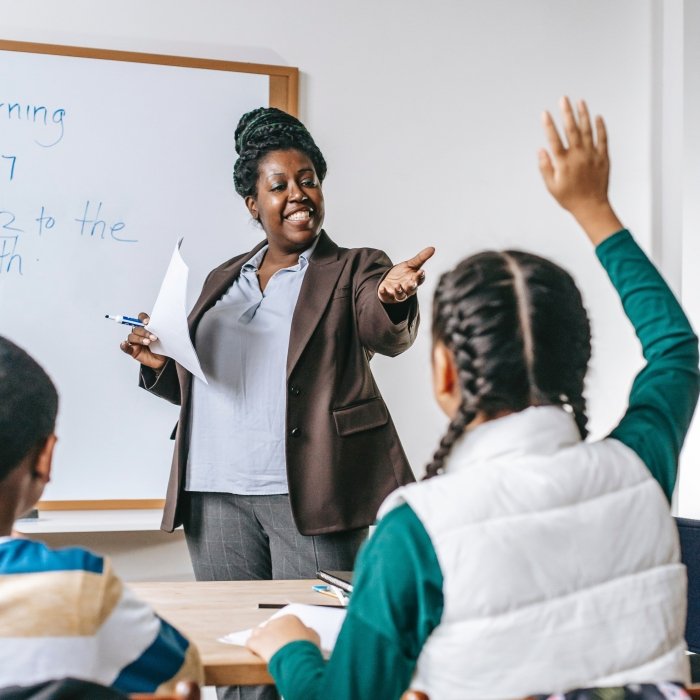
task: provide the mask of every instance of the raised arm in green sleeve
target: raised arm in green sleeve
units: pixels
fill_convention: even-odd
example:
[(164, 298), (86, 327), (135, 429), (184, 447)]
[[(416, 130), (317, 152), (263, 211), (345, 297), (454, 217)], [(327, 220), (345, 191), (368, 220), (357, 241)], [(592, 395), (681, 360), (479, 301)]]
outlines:
[(682, 309), (666, 283), (627, 230), (622, 230), (604, 241), (596, 248), (597, 255), (621, 298), (624, 310), (630, 320), (641, 343), (646, 365), (636, 377), (631, 390), (628, 409), (610, 436), (626, 444), (637, 453), (660, 484), (670, 501), (676, 481), (679, 454), (688, 429), (698, 397), (700, 378), (698, 367), (698, 341)]
[(442, 575), (432, 543), (422, 524), (408, 505), (402, 505), (389, 513), (379, 524), (375, 532), (360, 553), (355, 571), (354, 588), (346, 618), (330, 660), (325, 663), (317, 647), (306, 641), (291, 642), (281, 649), (270, 659), (269, 670), (285, 700), (320, 700), (324, 698), (343, 700), (366, 698), (398, 699), (409, 686), (420, 651), (431, 632), (439, 623), (443, 611)]

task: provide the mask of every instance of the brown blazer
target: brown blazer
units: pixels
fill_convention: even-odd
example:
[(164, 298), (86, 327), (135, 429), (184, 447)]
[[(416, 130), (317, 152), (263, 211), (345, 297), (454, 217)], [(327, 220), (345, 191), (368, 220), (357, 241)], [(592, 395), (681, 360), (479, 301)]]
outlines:
[[(348, 249), (340, 248), (322, 231), (304, 278), (292, 320), (287, 362), (286, 462), (290, 500), (297, 527), (302, 534), (314, 535), (363, 527), (373, 523), (379, 506), (388, 493), (414, 478), (390, 416), (370, 370), (369, 361), (375, 352), (394, 357), (410, 347), (415, 339), (419, 321), (416, 296), (403, 303), (385, 307), (377, 297), (378, 284), (392, 266), (384, 252), (367, 248)], [(140, 386), (181, 406), (162, 525), (162, 530), (171, 531), (184, 519), (181, 495), (187, 461), (191, 374), (170, 360), (158, 376), (151, 370), (142, 367)], [(230, 260), (210, 272), (188, 320), (192, 339), (203, 314), (215, 304), (237, 278), (244, 263), (264, 245), (264, 241), (251, 251)]]

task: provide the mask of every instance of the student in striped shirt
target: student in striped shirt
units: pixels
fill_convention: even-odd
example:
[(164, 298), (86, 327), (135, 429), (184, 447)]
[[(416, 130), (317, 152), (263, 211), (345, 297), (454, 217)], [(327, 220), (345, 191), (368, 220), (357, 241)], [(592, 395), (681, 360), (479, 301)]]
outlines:
[(12, 535), (13, 522), (37, 503), (50, 477), (53, 453), (57, 438), (54, 431), (58, 405), (58, 394), (49, 376), (26, 352), (7, 339), (0, 337), (0, 659), (0, 688), (18, 685), (29, 685), (57, 678), (70, 677), (92, 681), (126, 692), (172, 692), (178, 680), (204, 680), (197, 648), (132, 594), (113, 571), (109, 560), (80, 548), (52, 549), (43, 544)]

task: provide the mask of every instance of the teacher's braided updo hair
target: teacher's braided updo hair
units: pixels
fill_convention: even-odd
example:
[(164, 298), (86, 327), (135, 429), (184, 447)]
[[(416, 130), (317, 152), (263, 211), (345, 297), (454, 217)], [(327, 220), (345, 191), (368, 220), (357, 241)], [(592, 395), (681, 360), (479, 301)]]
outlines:
[(591, 353), (590, 326), (580, 293), (570, 275), (551, 261), (532, 254), (516, 251), (494, 252), (488, 251), (469, 257), (441, 277), (434, 296), (432, 333), (434, 342), (442, 341), (454, 354), (462, 397), (461, 405), (426, 470), (426, 479), (442, 472), (444, 463), (454, 444), (479, 412), (492, 419), (504, 412), (517, 412), (534, 405), (559, 405), (572, 412), (582, 438), (587, 436), (584, 381)]
[(324, 180), (327, 168), (324, 157), (306, 128), (298, 119), (276, 108), (261, 107), (248, 112), (241, 117), (235, 131), (235, 147), (239, 157), (234, 165), (233, 176), (236, 192), (243, 197), (255, 196), (259, 162), (271, 151), (295, 149), (302, 152), (311, 160), (320, 182)]

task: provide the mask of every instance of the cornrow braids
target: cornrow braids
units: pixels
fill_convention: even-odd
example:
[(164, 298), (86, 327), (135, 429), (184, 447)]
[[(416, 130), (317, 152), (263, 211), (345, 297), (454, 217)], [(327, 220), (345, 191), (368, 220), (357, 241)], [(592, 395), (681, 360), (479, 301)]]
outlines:
[(532, 254), (509, 250), (510, 255), (521, 269), (527, 288), (529, 315), (535, 353), (533, 359), (533, 373), (536, 383), (536, 392), (533, 405), (561, 405), (572, 413), (583, 440), (588, 434), (587, 427), (586, 401), (584, 395), (585, 378), (591, 355), (591, 335), (590, 324), (581, 295), (572, 277), (565, 271), (550, 261)]
[(580, 294), (571, 276), (553, 262), (532, 254), (518, 251), (493, 252), (488, 251), (467, 258), (439, 279), (433, 302), (433, 342), (441, 341), (453, 353), (461, 394), (461, 405), (426, 470), (426, 479), (442, 472), (451, 449), (478, 413), (489, 419), (505, 413), (517, 412), (533, 405), (560, 405), (572, 412), (582, 438), (586, 436), (586, 409), (583, 393), (585, 376), (590, 356), (590, 325)]
[(236, 192), (243, 197), (256, 196), (259, 162), (271, 151), (296, 149), (304, 154), (311, 160), (320, 182), (324, 180), (327, 170), (325, 159), (307, 129), (298, 119), (276, 108), (261, 107), (244, 114), (239, 121), (234, 134), (236, 152), (239, 156), (234, 165), (233, 176)]
[(453, 446), (463, 434), (467, 425), (475, 418), (475, 413), (468, 412), (462, 404), (459, 409), (457, 415), (452, 419), (444, 436), (441, 438), (438, 449), (434, 453), (432, 460), (426, 467), (424, 479), (428, 479), (438, 475), (444, 472), (444, 462), (450, 453)]
[(426, 469), (426, 479), (442, 473), (444, 462), (456, 441), (462, 436), (467, 426), (476, 416), (475, 404), (477, 391), (473, 379), (474, 375), (471, 363), (471, 354), (466, 337), (458, 331), (463, 321), (459, 316), (459, 308), (453, 308), (449, 303), (445, 303), (443, 309), (447, 318), (445, 322), (445, 331), (450, 337), (458, 369), (459, 382), (462, 393), (462, 400), (456, 415), (451, 421), (446, 432)]

